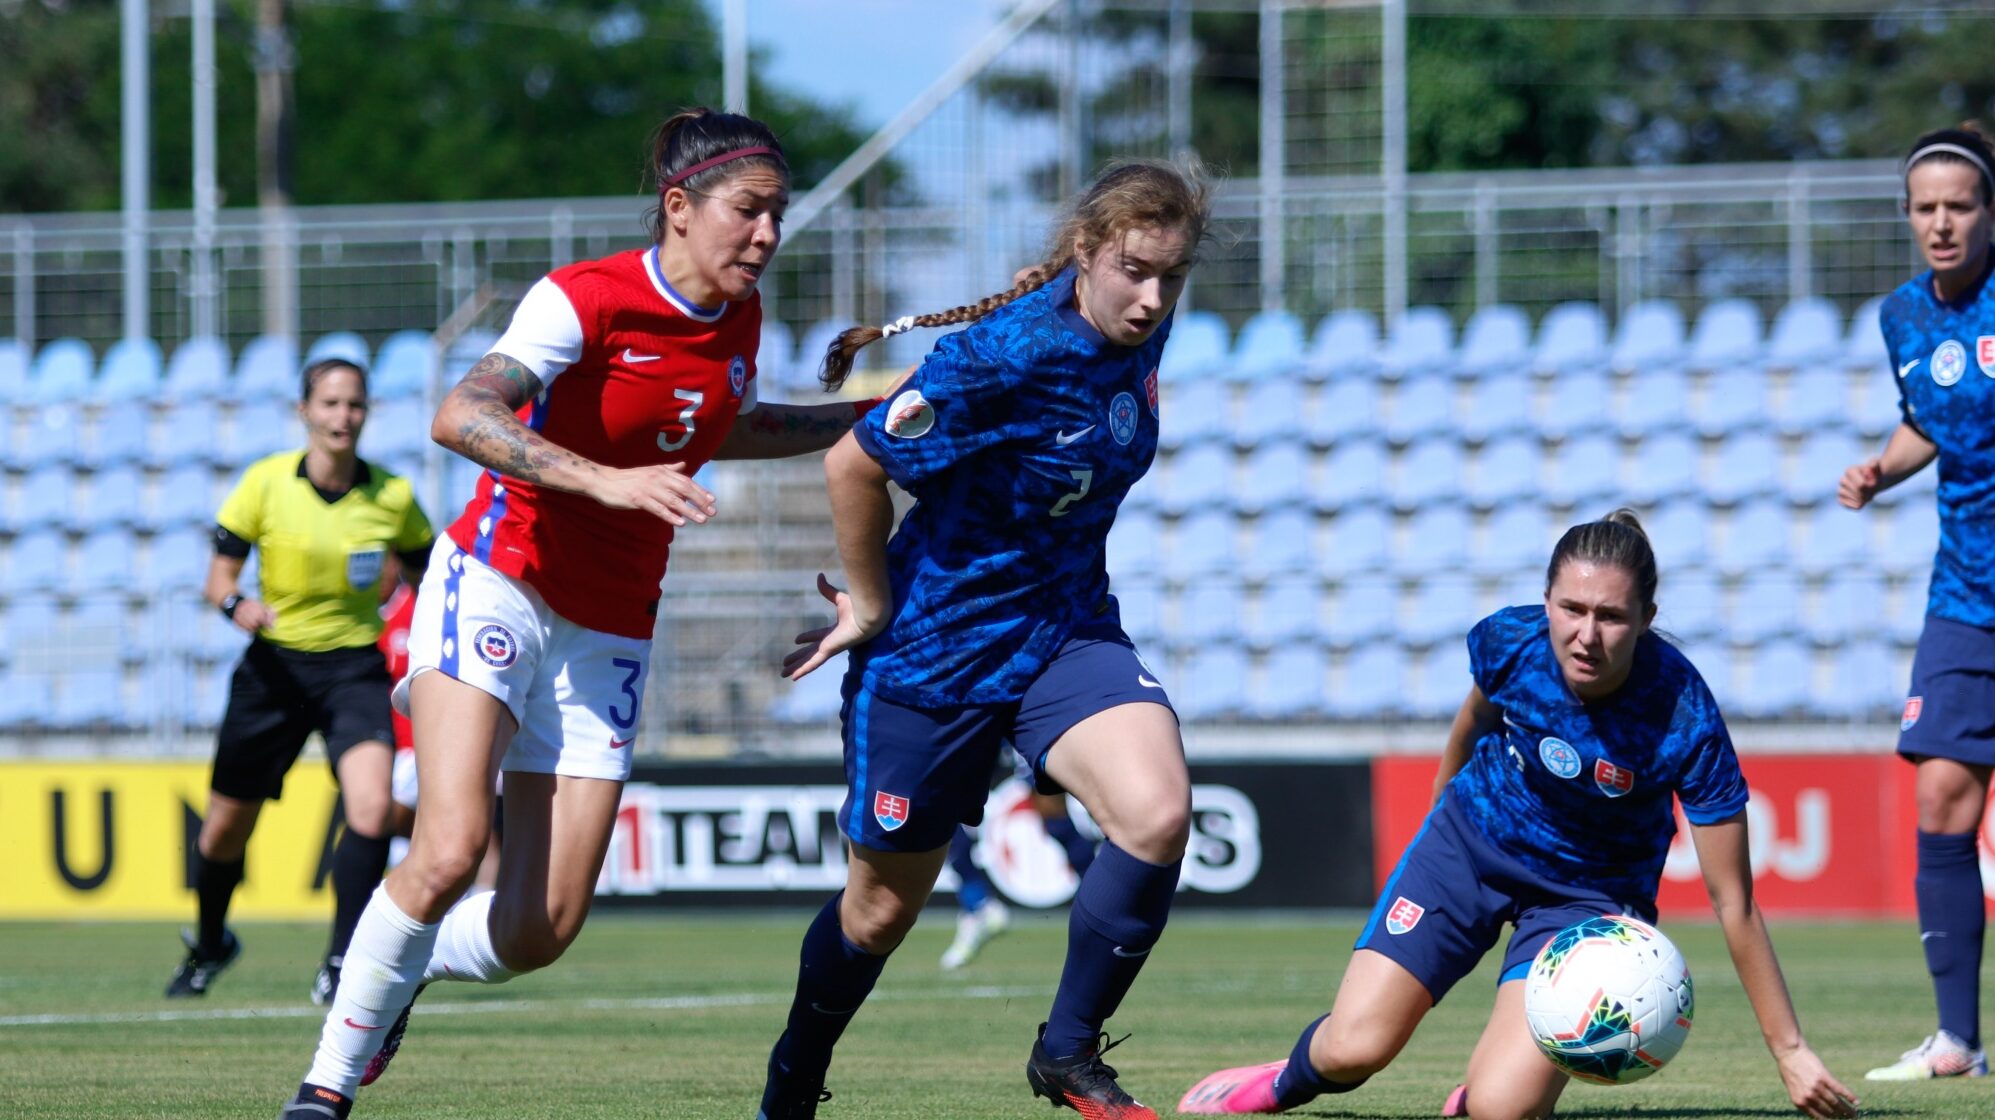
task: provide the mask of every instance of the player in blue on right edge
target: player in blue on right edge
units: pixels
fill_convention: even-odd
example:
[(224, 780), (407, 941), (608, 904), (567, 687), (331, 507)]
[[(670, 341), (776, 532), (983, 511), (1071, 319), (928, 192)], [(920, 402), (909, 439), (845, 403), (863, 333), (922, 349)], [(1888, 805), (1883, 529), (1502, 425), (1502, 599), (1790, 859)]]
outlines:
[[(826, 455), (827, 487), (849, 594), (819, 579), (837, 623), (802, 635), (783, 669), (794, 680), (850, 649), (842, 715), (848, 795), (837, 819), (851, 845), (847, 887), (823, 908), (804, 936), (795, 1002), (769, 1060), (761, 1120), (814, 1117), (834, 1046), (925, 904), (958, 826), (979, 820), (1000, 743), (1008, 738), (1045, 789), (1063, 788), (1079, 798), (1107, 837), (1072, 902), (1067, 959), (1051, 1010), (1026, 1063), (1032, 1091), (1095, 1120), (1157, 1120), (1116, 1083), (1101, 1032), (1161, 935), (1178, 882), (1190, 824), (1190, 784), (1174, 710), (1122, 630), (1104, 566), (1105, 541), (1120, 502), (1155, 457), (1158, 418), (1157, 370), (1170, 319), (1209, 221), (1209, 191), (1197, 169), (1144, 160), (1112, 166), (1084, 193), (1054, 234), (1047, 259), (1008, 291), (950, 312), (845, 332), (826, 355), (825, 383), (841, 383), (858, 347), (910, 326), (971, 325), (942, 338), (894, 399), (876, 408)], [(918, 499), (893, 537), (889, 479)]]
[(1717, 704), (1694, 667), (1673, 645), (1652, 633), (1658, 576), (1653, 550), (1632, 512), (1568, 529), (1551, 555), (1543, 604), (1506, 608), (1478, 623), (1467, 638), (1474, 684), (1453, 723), (1436, 782), (1436, 803), (1384, 887), (1343, 976), (1330, 1012), (1303, 1029), (1287, 1060), (1219, 1071), (1194, 1084), (1177, 1106), (1181, 1114), (1281, 1113), (1327, 1094), (1353, 1091), (1395, 1059), (1428, 1011), (1471, 971), (1511, 924), (1492, 1015), (1469, 1060), (1466, 1082), (1449, 1096), (1442, 1115), (1487, 1120), (1549, 1117), (1569, 1077), (1540, 1054), (1524, 1017), (1524, 980), (1540, 948), (1564, 926), (1601, 914), (1631, 914), (1653, 923), (1659, 878), (1674, 831), (1672, 794), (1683, 803), (1710, 898), (1736, 969), (1792, 1103), (1809, 1117), (1853, 1117), (1856, 1102), (1805, 1042), (1751, 887), (1746, 817), (1747, 789)]
[(1971, 123), (1920, 136), (1904, 163), (1905, 210), (1913, 237), (1930, 269), (1902, 285), (1884, 301), (1879, 320), (1900, 391), (1902, 419), (1880, 455), (1847, 468), (1839, 486), (1840, 503), (1854, 510), (1938, 460), (1940, 539), (1897, 750), (1916, 766), (1917, 832), (1915, 891), (1922, 945), (1936, 997), (1938, 1030), (1895, 1062), (1866, 1073), (1874, 1081), (1986, 1075), (1987, 1063), (1979, 1028), (1979, 988), (1986, 920), (1977, 846), (1995, 760), (1995, 472), (1995, 287), (1991, 287), (1991, 205), (1995, 203), (1995, 156), (1987, 136)]

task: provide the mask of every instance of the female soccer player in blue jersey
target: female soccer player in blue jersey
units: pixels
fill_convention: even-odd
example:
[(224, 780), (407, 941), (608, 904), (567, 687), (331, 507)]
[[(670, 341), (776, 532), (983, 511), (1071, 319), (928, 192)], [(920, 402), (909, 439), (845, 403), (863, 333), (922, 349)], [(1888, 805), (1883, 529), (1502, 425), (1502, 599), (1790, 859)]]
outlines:
[(1396, 1057), (1428, 1010), (1475, 967), (1511, 923), (1494, 1010), (1444, 1115), (1503, 1120), (1549, 1116), (1568, 1078), (1539, 1053), (1525, 1022), (1523, 981), (1537, 952), (1559, 929), (1591, 915), (1630, 914), (1654, 922), (1657, 885), (1674, 830), (1672, 794), (1683, 804), (1713, 906), (1738, 973), (1793, 1104), (1811, 1117), (1854, 1116), (1855, 1101), (1805, 1043), (1752, 890), (1746, 820), (1747, 790), (1717, 705), (1695, 669), (1675, 647), (1651, 633), (1658, 577), (1653, 551), (1633, 514), (1621, 512), (1569, 529), (1552, 552), (1544, 604), (1501, 610), (1475, 626), (1468, 639), (1473, 685), (1452, 726), (1436, 783), (1436, 804), (1384, 888), (1339, 986), (1332, 1011), (1304, 1028), (1287, 1060), (1212, 1073), (1179, 1102), (1180, 1114), (1274, 1113), (1356, 1088)]
[(1923, 631), (1917, 648), (1897, 751), (1916, 765), (1917, 869), (1915, 887), (1922, 944), (1936, 995), (1938, 1030), (1895, 1063), (1868, 1072), (1870, 1080), (1906, 1080), (1987, 1074), (1987, 1063), (1979, 1033), (1979, 978), (1986, 922), (1977, 846), (1995, 753), (1995, 487), (1995, 297), (1989, 284), (1994, 155), (1987, 137), (1970, 124), (1921, 136), (1904, 163), (1906, 211), (1914, 240), (1930, 268), (1888, 296), (1879, 317), (1900, 393), (1902, 420), (1880, 455), (1848, 468), (1838, 488), (1842, 504), (1855, 510), (1938, 459), (1941, 533)]
[[(957, 826), (978, 821), (999, 744), (1008, 737), (1045, 787), (1063, 787), (1083, 803), (1108, 838), (1076, 891), (1063, 978), (1026, 1068), (1033, 1091), (1097, 1120), (1156, 1117), (1117, 1086), (1101, 1032), (1164, 929), (1189, 833), (1190, 785), (1174, 710), (1122, 630), (1104, 567), (1104, 542), (1120, 501), (1148, 468), (1157, 446), (1157, 368), (1171, 317), (1209, 220), (1208, 190), (1198, 169), (1134, 161), (1112, 167), (1084, 193), (1055, 233), (1047, 259), (1011, 290), (950, 312), (845, 332), (827, 355), (825, 383), (840, 384), (858, 347), (908, 326), (973, 325), (943, 338), (899, 393), (869, 414), (826, 458), (828, 489), (849, 593), (820, 578), (820, 591), (836, 605), (836, 624), (804, 634), (783, 668), (794, 680), (850, 649), (843, 718), (848, 795), (838, 819), (852, 847), (847, 889), (827, 903), (804, 937), (795, 1003), (770, 1059), (761, 1118), (814, 1117), (833, 1047), (927, 900)], [(892, 540), (891, 479), (918, 498)]]

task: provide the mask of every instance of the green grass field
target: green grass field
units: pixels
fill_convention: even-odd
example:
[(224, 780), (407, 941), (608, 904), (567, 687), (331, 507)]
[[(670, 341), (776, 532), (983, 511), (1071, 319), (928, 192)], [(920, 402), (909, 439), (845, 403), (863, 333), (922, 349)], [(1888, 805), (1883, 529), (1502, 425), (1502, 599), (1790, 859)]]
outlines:
[[(362, 1095), (356, 1117), (752, 1118), (767, 1049), (783, 1022), (805, 913), (743, 918), (599, 915), (564, 962), (504, 986), (439, 985), (424, 996), (393, 1072)], [(245, 925), (246, 954), (205, 1001), (169, 1004), (158, 995), (179, 954), (174, 929), (163, 925), (0, 925), (0, 1115), (13, 1120), (164, 1117), (268, 1119), (302, 1076), (321, 1018), (303, 999), (324, 935), (323, 926)], [(1036, 1025), (1045, 1014), (1063, 951), (1063, 918), (1029, 918), (958, 975), (935, 964), (952, 925), (947, 910), (935, 910), (898, 955), (840, 1049), (820, 1118), (1043, 1117), (1048, 1106), (1030, 1096), (1021, 1070)], [(1217, 1067), (1282, 1057), (1302, 1023), (1325, 1008), (1356, 929), (1325, 921), (1220, 919), (1180, 916), (1112, 1027), (1135, 1036), (1110, 1057), (1128, 1088), (1164, 1113), (1196, 1078)], [(1995, 1080), (1899, 1085), (1862, 1083), (1862, 1070), (1890, 1059), (1930, 1031), (1930, 997), (1910, 925), (1779, 925), (1775, 934), (1810, 1037), (1834, 1070), (1861, 1095), (1868, 1117), (1995, 1118)], [(1698, 979), (1697, 1027), (1679, 1060), (1651, 1081), (1615, 1090), (1575, 1084), (1564, 1098), (1561, 1117), (1754, 1118), (1792, 1115), (1714, 929), (1682, 924), (1671, 929)], [(1430, 1016), (1401, 1060), (1356, 1095), (1317, 1101), (1298, 1116), (1434, 1117), (1487, 1013), (1492, 971), (1484, 969)]]

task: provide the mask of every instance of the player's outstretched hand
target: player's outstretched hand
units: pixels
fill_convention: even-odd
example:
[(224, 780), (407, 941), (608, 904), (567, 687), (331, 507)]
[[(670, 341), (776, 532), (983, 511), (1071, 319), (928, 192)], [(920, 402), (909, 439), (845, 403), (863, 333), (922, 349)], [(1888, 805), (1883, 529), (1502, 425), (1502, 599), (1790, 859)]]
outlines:
[(1849, 509), (1861, 509), (1871, 501), (1878, 491), (1881, 478), (1881, 458), (1874, 457), (1847, 468), (1840, 479), (1837, 494), (1840, 504)]
[(1822, 1119), (1857, 1117), (1859, 1103), (1856, 1097), (1830, 1073), (1817, 1055), (1806, 1044), (1778, 1058), (1779, 1069), (1792, 1103), (1805, 1115)]
[(869, 640), (885, 627), (883, 622), (870, 628), (862, 627), (857, 620), (850, 596), (833, 585), (823, 573), (818, 574), (818, 591), (836, 608), (836, 623), (801, 633), (796, 637), (798, 648), (786, 655), (782, 669), (783, 676), (793, 681), (801, 679), (839, 653), (852, 648)]
[(622, 469), (605, 469), (588, 495), (609, 508), (643, 510), (675, 526), (683, 526), (689, 521), (702, 523), (715, 515), (715, 497), (684, 472), (683, 465), (674, 463)]

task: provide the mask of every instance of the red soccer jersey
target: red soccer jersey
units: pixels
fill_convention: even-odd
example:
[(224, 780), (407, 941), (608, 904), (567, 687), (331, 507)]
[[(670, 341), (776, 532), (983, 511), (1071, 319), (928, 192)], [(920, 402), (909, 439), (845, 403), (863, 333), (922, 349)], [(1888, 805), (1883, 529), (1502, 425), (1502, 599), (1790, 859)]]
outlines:
[[(759, 295), (715, 310), (700, 309), (673, 291), (659, 272), (655, 250), (628, 252), (555, 270), (530, 293), (494, 350), (522, 361), (546, 385), (541, 395), (518, 411), (520, 419), (551, 442), (605, 466), (617, 468), (679, 462), (690, 475), (708, 461), (745, 407), (752, 409), (761, 318)], [(674, 528), (643, 510), (613, 510), (581, 496), (486, 472), (464, 513), (448, 530), (454, 542), (481, 561), (527, 583), (563, 618), (590, 629), (633, 638), (651, 638)], [(527, 322), (530, 304), (550, 328)], [(572, 322), (562, 317), (562, 298), (574, 314)]]
[[(409, 666), (408, 641), (414, 615), (415, 595), (412, 585), (401, 583), (382, 607), (384, 626), (378, 645), (383, 652), (391, 681), (398, 683), (407, 674)], [(407, 717), (395, 710), (392, 715), (395, 746), (399, 749), (411, 748), (413, 744), (412, 728)]]

